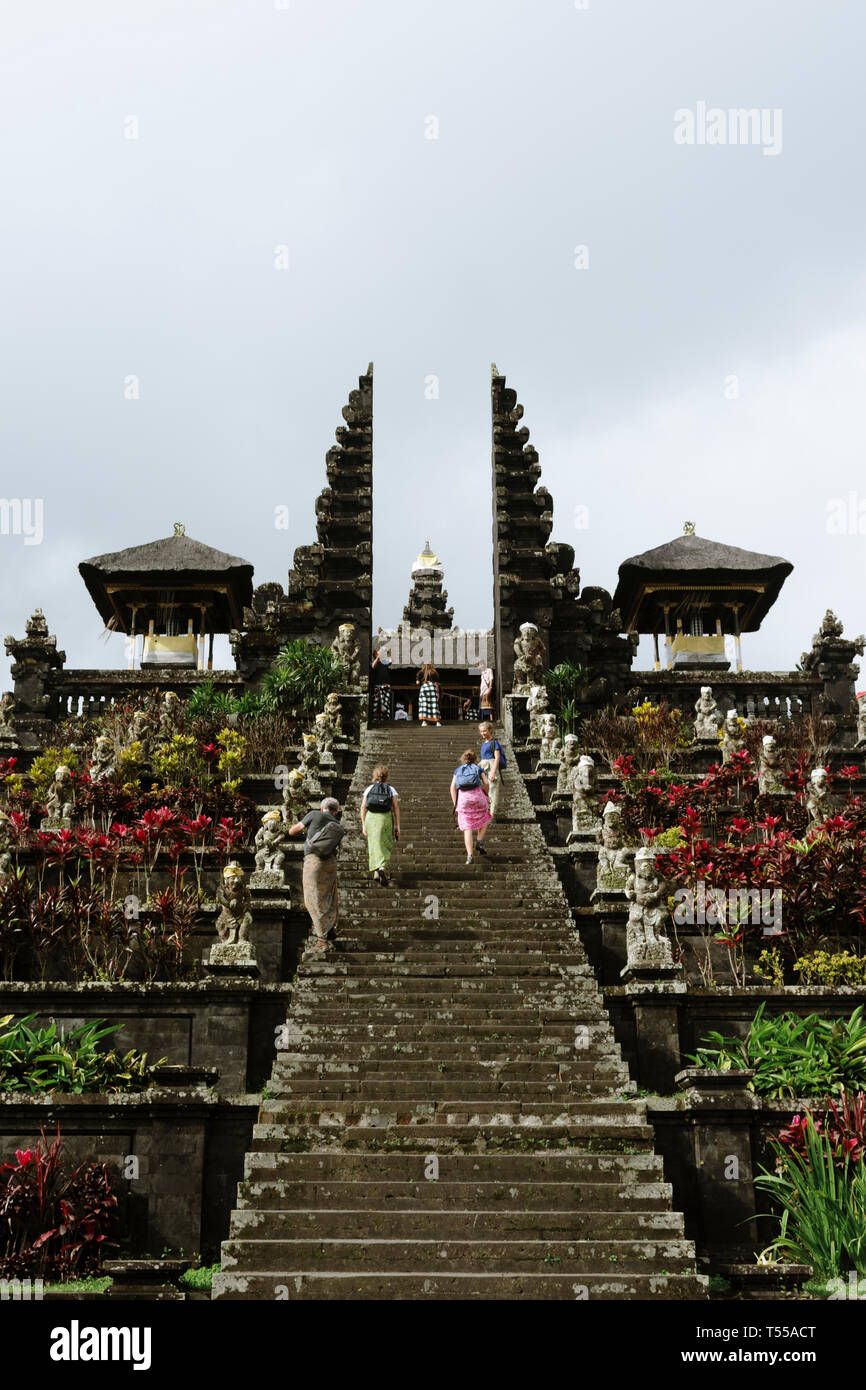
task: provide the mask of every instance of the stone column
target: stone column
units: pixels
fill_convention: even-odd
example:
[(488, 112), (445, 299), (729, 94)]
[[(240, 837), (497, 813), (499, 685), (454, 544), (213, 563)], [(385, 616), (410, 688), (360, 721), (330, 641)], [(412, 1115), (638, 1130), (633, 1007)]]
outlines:
[(646, 967), (628, 967), (622, 972), (626, 997), (631, 1003), (634, 1015), (639, 1085), (662, 1094), (671, 1093), (681, 1062), (679, 1019), (681, 1010), (686, 1002), (686, 986), (681, 966), (663, 967), (650, 966)]
[(752, 1152), (752, 1132), (762, 1107), (760, 1099), (747, 1088), (754, 1071), (716, 1072), (686, 1068), (675, 1077), (680, 1107), (687, 1116), (691, 1142), (688, 1158), (696, 1186), (696, 1239), (700, 1246), (719, 1257), (752, 1256), (758, 1240)]
[(7, 657), (12, 658), (11, 672), (14, 682), (14, 694), (18, 711), (24, 715), (44, 717), (53, 713), (49, 708), (48, 679), (50, 671), (64, 667), (66, 653), (57, 650), (56, 637), (48, 633), (47, 624), (41, 609), (37, 608), (26, 624), (26, 636), (20, 640), (8, 635), (4, 640)]

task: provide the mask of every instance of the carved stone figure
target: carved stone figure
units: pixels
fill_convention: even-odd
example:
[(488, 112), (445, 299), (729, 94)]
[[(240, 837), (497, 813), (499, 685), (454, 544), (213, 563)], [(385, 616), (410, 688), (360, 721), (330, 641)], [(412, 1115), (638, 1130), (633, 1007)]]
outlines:
[(563, 741), (560, 754), (556, 788), (557, 793), (572, 793), (574, 777), (577, 769), (579, 756), (579, 741), (576, 735), (568, 733)]
[(722, 728), (722, 736), (721, 747), (723, 764), (730, 764), (734, 759), (735, 755), (743, 751), (745, 744), (738, 716), (735, 709), (731, 709), (726, 714)]
[(152, 735), (150, 722), (144, 710), (137, 710), (133, 715), (130, 729), (127, 737), (126, 748), (131, 748), (136, 742), (140, 748), (140, 755), (142, 762), (149, 757), (151, 751)]
[(599, 845), (597, 869), (596, 891), (599, 895), (624, 891), (629, 874), (631, 854), (623, 842), (621, 809), (614, 801), (607, 801), (604, 807), (601, 826), (596, 832), (596, 841)]
[(655, 852), (646, 845), (636, 852), (633, 871), (628, 875), (625, 890), (630, 905), (626, 936), (627, 952), (627, 970), (633, 968), (671, 968), (673, 964), (671, 945), (667, 932), (669, 913), (665, 900), (666, 884), (656, 869)]
[(716, 740), (723, 716), (713, 695), (711, 686), (702, 686), (699, 698), (694, 707), (695, 713), (694, 730), (696, 739), (709, 739)]
[(780, 755), (775, 737), (771, 733), (763, 738), (758, 770), (758, 787), (760, 795), (784, 795), (786, 790), (781, 779), (782, 772), (780, 760)]
[(303, 773), (305, 779), (308, 795), (313, 798), (321, 797), (322, 791), (319, 774), (320, 760), (316, 735), (311, 733), (303, 733), (302, 738), (302, 749), (299, 762), (299, 766)]
[(159, 712), (159, 731), (160, 741), (164, 742), (170, 739), (174, 731), (175, 719), (180, 707), (180, 698), (175, 692), (169, 691), (164, 694)]
[(548, 708), (548, 698), (546, 688), (538, 684), (531, 687), (527, 704), (527, 712), (529, 716), (529, 738), (534, 739), (540, 737), (542, 719)]
[(90, 767), (91, 782), (99, 782), (114, 775), (115, 771), (114, 758), (111, 742), (106, 735), (100, 735), (96, 741), (93, 758)]
[(235, 860), (224, 868), (221, 882), (216, 891), (216, 903), (221, 909), (216, 925), (220, 944), (230, 946), (249, 942), (249, 935), (252, 924), (251, 900), (244, 870)]
[(5, 812), (0, 811), (0, 878), (4, 878), (12, 872), (12, 856), (10, 850), (10, 841), (8, 831), (9, 820)]
[(821, 823), (831, 815), (832, 805), (828, 773), (826, 768), (820, 766), (815, 768), (810, 772), (809, 783), (807, 788), (806, 807), (811, 824)]
[(329, 718), (336, 738), (341, 738), (343, 734), (342, 721), (342, 707), (339, 695), (333, 692), (327, 696), (325, 704), (324, 712)]
[(283, 810), (282, 814), (284, 822), (288, 824), (293, 824), (302, 819), (310, 809), (311, 796), (308, 789), (305, 774), (301, 768), (294, 768), (288, 774), (287, 783), (282, 793)]
[(14, 743), (16, 738), (15, 724), (12, 713), (15, 705), (15, 699), (11, 692), (5, 692), (0, 700), (0, 742), (7, 743)]
[(857, 745), (859, 747), (866, 745), (866, 692), (859, 692), (857, 695)]
[(70, 769), (64, 764), (59, 764), (56, 770), (46, 798), (47, 817), (42, 822), (42, 829), (61, 828), (70, 826), (74, 807), (74, 786)]
[(361, 689), (360, 648), (356, 637), (354, 623), (344, 623), (339, 626), (337, 637), (332, 642), (332, 649), (343, 665), (346, 672), (346, 682), (348, 690), (357, 691)]
[(583, 754), (579, 759), (573, 779), (572, 810), (572, 829), (567, 842), (571, 843), (574, 839), (589, 836), (594, 838), (599, 826), (599, 797), (595, 764), (591, 756)]
[(331, 758), (334, 740), (334, 730), (329, 716), (326, 711), (315, 715), (315, 735), (318, 753), (320, 758)]
[(540, 729), (541, 742), (540, 747), (540, 761), (551, 761), (558, 760), (562, 747), (562, 741), (559, 736), (556, 716), (550, 713), (546, 713), (541, 716)]
[(520, 626), (518, 638), (514, 641), (514, 652), (515, 656), (513, 682), (513, 693), (529, 695), (534, 685), (543, 685), (545, 672), (546, 654), (544, 646), (538, 634), (537, 625), (530, 623), (525, 623)]
[(281, 812), (277, 810), (270, 810), (263, 815), (260, 828), (255, 835), (255, 862), (256, 868), (250, 880), (251, 887), (281, 887), (284, 883), (284, 874), (283, 869), (286, 851), (289, 841)]

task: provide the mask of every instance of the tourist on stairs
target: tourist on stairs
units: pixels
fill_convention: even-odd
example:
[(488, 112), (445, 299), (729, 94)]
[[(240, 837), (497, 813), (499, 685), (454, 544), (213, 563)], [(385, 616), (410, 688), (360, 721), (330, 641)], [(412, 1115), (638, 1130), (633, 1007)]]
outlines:
[(385, 887), (388, 882), (386, 870), (391, 858), (395, 840), (399, 840), (400, 828), (400, 808), (398, 792), (388, 782), (389, 771), (387, 765), (379, 765), (373, 771), (373, 781), (363, 794), (361, 802), (361, 831), (368, 842), (368, 858), (369, 868), (375, 881)]
[(463, 831), (467, 854), (466, 865), (472, 865), (475, 847), (482, 856), (487, 854), (482, 842), (491, 819), (488, 802), (489, 783), (486, 773), (479, 767), (474, 750), (466, 750), (461, 757), (461, 762), (453, 775), (450, 790), (453, 807), (457, 815), (458, 828)]
[(506, 757), (501, 745), (495, 737), (494, 725), (489, 721), (484, 721), (479, 726), (482, 742), (480, 753), (480, 766), (488, 775), (490, 788), (489, 807), (491, 818), (496, 819), (502, 794), (502, 773), (507, 765)]
[(392, 693), (390, 668), (391, 660), (385, 648), (381, 647), (375, 650), (371, 663), (370, 681), (371, 689), (371, 723), (376, 724), (389, 722), (392, 714)]
[(303, 866), (303, 889), (305, 906), (311, 917), (316, 939), (312, 949), (323, 952), (329, 948), (328, 937), (336, 936), (338, 916), (337, 863), (336, 857), (339, 845), (346, 832), (340, 822), (341, 810), (338, 800), (330, 797), (323, 800), (318, 811), (314, 810), (289, 828), (288, 833), (292, 837), (306, 832)]
[(439, 702), (440, 690), (438, 676), (435, 666), (431, 663), (424, 663), (416, 679), (416, 684), (420, 685), (418, 705), (418, 720), (425, 725), (430, 724), (441, 725), (441, 718)]

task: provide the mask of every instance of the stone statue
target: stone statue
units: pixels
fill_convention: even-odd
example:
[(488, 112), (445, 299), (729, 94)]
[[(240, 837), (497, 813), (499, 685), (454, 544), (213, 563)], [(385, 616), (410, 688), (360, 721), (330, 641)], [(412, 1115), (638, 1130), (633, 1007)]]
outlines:
[(758, 789), (760, 795), (784, 795), (786, 791), (781, 779), (780, 755), (775, 737), (771, 733), (763, 738), (758, 770)]
[(115, 772), (114, 758), (111, 743), (106, 735), (100, 735), (96, 741), (93, 758), (90, 765), (90, 777), (92, 782), (99, 782), (113, 776)]
[(42, 824), (43, 829), (66, 827), (70, 825), (74, 807), (75, 794), (71, 771), (65, 764), (60, 764), (56, 769), (53, 780), (49, 788), (46, 799), (46, 809), (47, 815)]
[(15, 699), (11, 692), (5, 692), (0, 700), (0, 741), (8, 743), (16, 740), (16, 729), (12, 713), (15, 706)]
[(857, 695), (857, 745), (859, 747), (866, 745), (866, 692), (859, 692)]
[(721, 747), (723, 764), (730, 764), (734, 759), (735, 755), (743, 751), (745, 744), (739, 719), (735, 709), (731, 709), (726, 714), (722, 728), (722, 736)]
[(810, 771), (809, 783), (807, 788), (806, 807), (811, 825), (821, 823), (831, 815), (832, 805), (827, 768), (819, 766)]
[(306, 815), (310, 808), (311, 796), (308, 790), (305, 774), (301, 768), (295, 768), (288, 773), (287, 784), (282, 793), (283, 811), (283, 819), (286, 824), (295, 824)]
[(260, 828), (255, 835), (255, 861), (256, 869), (251, 878), (251, 886), (258, 887), (282, 886), (284, 882), (284, 874), (283, 870), (285, 855), (289, 842), (282, 815), (279, 810), (270, 810), (263, 815)]
[(666, 883), (656, 870), (655, 853), (650, 847), (644, 846), (635, 854), (634, 867), (626, 880), (625, 892), (630, 905), (626, 936), (627, 952), (626, 971), (632, 968), (654, 968), (667, 969), (673, 967), (672, 951), (667, 929), (669, 914), (665, 899)]
[(331, 758), (334, 740), (334, 731), (330, 717), (326, 711), (315, 715), (315, 735), (318, 753), (320, 758)]
[(312, 733), (303, 733), (302, 738), (302, 748), (299, 762), (299, 766), (304, 776), (308, 794), (312, 798), (322, 797), (322, 790), (319, 774), (320, 760), (316, 735)]
[(342, 708), (339, 696), (333, 691), (327, 698), (325, 703), (324, 712), (330, 719), (335, 738), (341, 738), (343, 734), (342, 721)]
[(47, 623), (42, 608), (36, 608), (31, 616), (27, 621), (25, 626), (27, 637), (43, 639), (48, 639), (49, 636)]
[(174, 731), (175, 720), (181, 704), (179, 696), (175, 692), (169, 691), (164, 694), (158, 715), (160, 742), (169, 741)]
[(136, 710), (133, 715), (130, 729), (125, 745), (128, 750), (136, 743), (139, 745), (141, 762), (149, 757), (151, 750), (151, 728), (149, 718), (143, 710)]
[(702, 686), (700, 690), (700, 696), (694, 707), (695, 713), (694, 730), (696, 739), (711, 739), (715, 741), (718, 737), (718, 733), (723, 717), (721, 712), (713, 695), (711, 686)]
[(514, 641), (514, 660), (513, 693), (530, 695), (533, 685), (543, 685), (545, 672), (546, 654), (544, 645), (539, 636), (537, 626), (532, 623), (525, 623), (520, 626), (518, 638)]
[(573, 790), (573, 782), (579, 760), (579, 741), (576, 734), (567, 734), (562, 743), (559, 758), (559, 767), (557, 777), (556, 792), (570, 794)]
[(630, 864), (631, 852), (623, 843), (621, 808), (614, 801), (606, 801), (604, 808), (601, 827), (596, 831), (596, 841), (599, 845), (597, 871), (596, 890), (599, 895), (624, 891), (631, 868)]
[(337, 637), (331, 643), (332, 650), (341, 662), (346, 672), (346, 684), (348, 689), (352, 691), (358, 691), (362, 689), (361, 681), (360, 648), (356, 637), (354, 623), (344, 623), (339, 626)]
[(12, 856), (10, 850), (10, 843), (8, 831), (9, 820), (5, 812), (0, 811), (0, 878), (4, 878), (12, 872)]
[(594, 838), (599, 826), (599, 797), (595, 764), (591, 756), (584, 754), (579, 758), (573, 779), (572, 812), (572, 829), (567, 842), (590, 835)]
[(243, 869), (235, 860), (224, 868), (221, 882), (216, 891), (216, 903), (221, 909), (216, 924), (220, 945), (233, 946), (249, 942), (249, 934), (252, 924), (251, 900)]
[(558, 760), (562, 747), (562, 742), (559, 735), (556, 716), (550, 713), (546, 713), (541, 716), (540, 729), (541, 740), (539, 761), (551, 761)]
[(541, 721), (544, 715), (548, 710), (548, 698), (546, 688), (538, 684), (531, 687), (527, 704), (527, 712), (529, 716), (529, 738), (534, 739), (540, 737), (540, 731)]

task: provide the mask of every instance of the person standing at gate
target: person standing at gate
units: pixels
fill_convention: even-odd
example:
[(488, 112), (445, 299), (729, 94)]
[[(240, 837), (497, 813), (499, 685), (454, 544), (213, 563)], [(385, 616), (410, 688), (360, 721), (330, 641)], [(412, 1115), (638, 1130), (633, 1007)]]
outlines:
[(418, 719), (423, 725), (434, 724), (438, 727), (441, 723), (441, 717), (439, 700), (440, 696), (440, 690), (438, 674), (435, 667), (432, 663), (424, 663), (416, 679), (416, 684), (420, 686), (418, 704)]
[(488, 803), (489, 782), (486, 773), (479, 767), (474, 750), (466, 750), (462, 755), (460, 765), (455, 769), (450, 788), (452, 804), (457, 815), (458, 828), (463, 831), (465, 845), (467, 853), (466, 864), (471, 865), (474, 861), (474, 849), (486, 856), (487, 852), (483, 845), (483, 840), (491, 818)]
[(386, 871), (392, 855), (394, 843), (400, 836), (400, 806), (398, 792), (388, 782), (389, 770), (386, 765), (378, 765), (373, 772), (373, 781), (364, 791), (361, 801), (361, 830), (368, 843), (368, 865), (375, 881), (382, 886), (387, 886), (388, 879)]
[(384, 647), (375, 649), (371, 663), (370, 681), (371, 689), (371, 719), (374, 724), (381, 722), (389, 722), (392, 714), (392, 691), (390, 673), (391, 659)]
[(482, 721), (490, 721), (493, 717), (493, 702), (494, 670), (482, 661), (481, 666), (479, 701), (479, 716)]
[(500, 743), (495, 737), (494, 725), (489, 721), (484, 721), (479, 726), (482, 743), (480, 753), (480, 766), (487, 773), (490, 787), (489, 804), (491, 819), (495, 819), (501, 802), (503, 785), (502, 774), (507, 764), (506, 756)]

